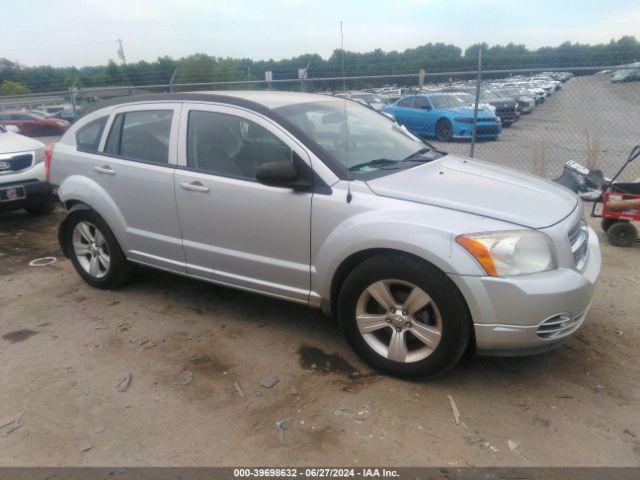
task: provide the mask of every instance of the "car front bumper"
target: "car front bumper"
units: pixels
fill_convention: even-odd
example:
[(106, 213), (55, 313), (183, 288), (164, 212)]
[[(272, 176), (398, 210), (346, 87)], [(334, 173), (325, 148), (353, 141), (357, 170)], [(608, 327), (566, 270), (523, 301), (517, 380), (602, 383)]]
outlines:
[(0, 202), (0, 213), (10, 211), (37, 206), (47, 201), (54, 201), (56, 197), (53, 192), (53, 188), (50, 183), (33, 179), (29, 180), (14, 182), (0, 183), (0, 188), (21, 186), (25, 188), (26, 198), (17, 200)]
[[(476, 139), (495, 139), (501, 134), (502, 128), (499, 123), (481, 122), (477, 124)], [(453, 138), (457, 140), (471, 140), (473, 127), (471, 124), (463, 124), (459, 122), (454, 122)]]
[[(589, 256), (585, 269), (581, 273), (569, 268), (561, 268), (552, 271), (518, 277), (502, 278), (483, 276), (470, 276), (450, 275), (466, 299), (474, 322), (475, 337), (478, 353), (494, 355), (523, 355), (537, 353), (559, 346), (584, 323), (592, 300), (601, 265), (601, 259), (598, 238), (592, 231), (589, 237)], [(545, 335), (542, 323), (564, 321), (562, 332), (554, 336)]]

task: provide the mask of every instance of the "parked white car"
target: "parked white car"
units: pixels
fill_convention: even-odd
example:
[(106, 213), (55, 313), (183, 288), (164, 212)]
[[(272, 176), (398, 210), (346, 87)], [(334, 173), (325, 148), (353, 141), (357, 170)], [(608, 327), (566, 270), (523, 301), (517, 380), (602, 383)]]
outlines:
[(17, 127), (11, 126), (6, 127), (0, 124), (0, 213), (13, 210), (24, 209), (33, 214), (45, 214), (51, 212), (55, 206), (55, 198), (52, 192), (52, 186), (48, 180), (48, 164), (45, 160), (46, 155), (45, 146), (42, 142), (16, 133)]

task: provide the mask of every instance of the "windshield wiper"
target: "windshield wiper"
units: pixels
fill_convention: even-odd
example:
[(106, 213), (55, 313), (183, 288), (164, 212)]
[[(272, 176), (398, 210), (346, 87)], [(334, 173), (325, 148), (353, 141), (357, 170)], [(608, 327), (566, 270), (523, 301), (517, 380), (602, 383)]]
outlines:
[(380, 159), (376, 159), (360, 163), (350, 167), (348, 170), (351, 171), (358, 170), (365, 167), (377, 167), (391, 164), (399, 162), (397, 160), (393, 160), (382, 158)]
[(421, 159), (418, 157), (422, 157), (425, 153), (426, 154), (436, 149), (425, 147), (420, 149), (408, 156), (403, 159), (402, 161), (430, 161), (430, 159)]

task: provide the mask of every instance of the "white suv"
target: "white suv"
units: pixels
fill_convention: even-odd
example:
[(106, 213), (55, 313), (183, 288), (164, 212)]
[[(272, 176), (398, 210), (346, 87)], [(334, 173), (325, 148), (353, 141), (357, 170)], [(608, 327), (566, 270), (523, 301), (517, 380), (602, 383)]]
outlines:
[(598, 240), (584, 222), (582, 204), (573, 192), (546, 180), (485, 162), (439, 152), (385, 116), (354, 101), (309, 93), (243, 92), (180, 93), (131, 97), (96, 106), (69, 129), (52, 152), (52, 178), (69, 213), (60, 227), (60, 244), (83, 280), (98, 288), (115, 288), (130, 279), (135, 263), (316, 307), (337, 315), (349, 343), (361, 357), (382, 371), (406, 377), (439, 373), (454, 365), (468, 346), (484, 353), (512, 354), (535, 353), (558, 346), (585, 321), (601, 264)]
[(11, 126), (5, 127), (0, 124), (0, 213), (12, 210), (25, 209), (33, 214), (45, 214), (51, 212), (55, 206), (55, 197), (52, 192), (52, 186), (48, 180), (48, 163), (46, 159), (47, 154), (44, 143), (15, 133), (16, 128)]

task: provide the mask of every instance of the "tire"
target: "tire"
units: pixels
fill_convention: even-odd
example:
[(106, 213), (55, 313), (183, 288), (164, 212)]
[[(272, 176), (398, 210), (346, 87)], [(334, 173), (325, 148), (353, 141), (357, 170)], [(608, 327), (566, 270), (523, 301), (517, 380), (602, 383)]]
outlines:
[(601, 219), (601, 227), (604, 232), (608, 232), (608, 231), (612, 225), (619, 221), (619, 220), (612, 218), (606, 218), (606, 217)]
[[(77, 210), (69, 214), (64, 224), (64, 246), (78, 274), (91, 286), (102, 289), (115, 289), (130, 281), (136, 268), (127, 260), (111, 230), (101, 216), (91, 210)], [(92, 252), (91, 245), (91, 237), (95, 240)], [(74, 240), (77, 245), (82, 243), (82, 247), (74, 247)], [(80, 250), (87, 252), (83, 255), (79, 254)], [(88, 228), (88, 233), (84, 228)]]
[(451, 141), (453, 137), (453, 129), (452, 125), (450, 121), (446, 119), (440, 119), (436, 125), (435, 132), (435, 136), (438, 141), (447, 142)]
[(608, 238), (610, 244), (617, 247), (629, 247), (638, 239), (638, 232), (634, 225), (628, 222), (618, 221), (609, 227), (607, 234)]
[(509, 121), (504, 121), (502, 124), (503, 127), (507, 128), (511, 126), (513, 122)]
[(52, 200), (48, 200), (39, 204), (32, 206), (26, 208), (27, 212), (32, 215), (45, 215), (51, 213), (55, 208), (55, 202)]
[[(442, 374), (455, 365), (463, 354), (471, 338), (472, 324), (464, 299), (450, 279), (433, 265), (405, 255), (384, 255), (370, 258), (359, 265), (347, 276), (340, 291), (337, 304), (338, 320), (349, 344), (362, 359), (377, 370), (397, 377), (412, 378)], [(393, 313), (369, 292), (373, 292), (380, 299), (381, 285), (389, 287), (384, 292), (390, 293), (395, 304)], [(417, 293), (410, 302), (411, 292)], [(370, 330), (361, 334), (362, 328)], [(419, 337), (429, 339), (427, 343)]]

